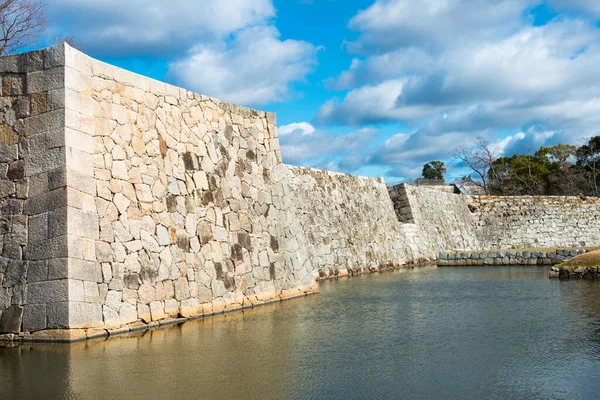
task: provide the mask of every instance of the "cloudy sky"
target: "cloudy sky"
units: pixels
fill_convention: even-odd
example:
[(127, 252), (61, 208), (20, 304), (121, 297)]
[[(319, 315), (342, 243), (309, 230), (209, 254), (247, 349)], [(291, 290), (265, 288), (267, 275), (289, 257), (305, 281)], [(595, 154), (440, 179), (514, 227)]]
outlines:
[(229, 101), (277, 113), (284, 162), (385, 178), (389, 182), (418, 177), (425, 162), (442, 159), (449, 166), (448, 179), (465, 173), (449, 156), (454, 147), (471, 144), (474, 137), (484, 136), (506, 154), (558, 143), (581, 144), (585, 138), (600, 134), (600, 2), (588, 0), (126, 0), (51, 0), (49, 17), (54, 31), (73, 36), (79, 48), (90, 55), (133, 71)]

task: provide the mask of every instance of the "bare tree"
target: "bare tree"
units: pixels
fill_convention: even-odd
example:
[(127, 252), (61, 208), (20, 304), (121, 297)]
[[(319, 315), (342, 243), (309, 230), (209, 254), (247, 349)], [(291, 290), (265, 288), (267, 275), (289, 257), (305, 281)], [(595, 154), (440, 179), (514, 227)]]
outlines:
[(46, 31), (46, 12), (47, 6), (45, 2), (32, 0), (0, 0), (0, 26), (1, 30), (0, 43), (0, 56), (10, 54), (22, 49), (35, 43)]
[[(468, 177), (470, 182), (483, 189), (486, 194), (490, 194), (490, 188), (489, 181), (491, 177), (494, 181), (501, 184), (500, 171), (496, 171), (496, 167), (494, 164), (498, 157), (496, 147), (491, 146), (489, 142), (484, 138), (480, 136), (473, 140), (475, 146), (471, 147), (460, 146), (451, 153), (453, 157), (467, 165), (477, 177), (477, 179)], [(504, 193), (502, 185), (499, 186), (500, 191)]]

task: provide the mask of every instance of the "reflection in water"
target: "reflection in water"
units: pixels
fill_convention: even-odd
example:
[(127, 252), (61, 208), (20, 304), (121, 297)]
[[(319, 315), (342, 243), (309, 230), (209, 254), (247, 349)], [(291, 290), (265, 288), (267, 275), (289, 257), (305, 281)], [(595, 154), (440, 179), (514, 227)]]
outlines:
[(286, 398), (507, 398), (597, 398), (600, 388), (600, 285), (596, 282), (577, 281), (561, 282), (547, 279), (547, 268), (527, 267), (424, 268), (324, 282), (318, 295), (134, 335), (71, 345), (28, 345), (0, 348), (0, 398)]

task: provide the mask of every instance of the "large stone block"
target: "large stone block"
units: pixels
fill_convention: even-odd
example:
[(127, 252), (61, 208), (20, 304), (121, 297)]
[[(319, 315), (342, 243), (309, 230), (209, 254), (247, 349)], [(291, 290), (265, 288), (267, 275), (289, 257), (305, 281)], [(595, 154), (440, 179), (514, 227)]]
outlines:
[(16, 305), (10, 307), (2, 313), (2, 316), (0, 320), (0, 333), (18, 333), (21, 331), (21, 327), (23, 314), (23, 307)]
[(3, 310), (9, 307), (11, 303), (11, 290), (5, 288), (0, 285), (0, 310)]
[(46, 304), (47, 320), (47, 329), (57, 329), (68, 328), (70, 327), (69, 318), (69, 302), (55, 302)]
[(90, 303), (69, 301), (69, 328), (85, 328), (98, 327), (103, 325), (103, 320), (102, 305), (97, 303)]
[(48, 132), (60, 130), (60, 131), (64, 130), (65, 122), (65, 114), (64, 110), (57, 110), (29, 117), (24, 120), (23, 131), (20, 133), (25, 136), (32, 136)]
[(37, 215), (63, 207), (67, 207), (67, 194), (65, 188), (59, 188), (46, 193), (42, 193), (36, 196), (31, 197), (25, 201), (23, 212), (27, 215)]
[(31, 283), (42, 282), (48, 280), (48, 260), (43, 260), (41, 261), (33, 261), (29, 262), (29, 266), (27, 274), (27, 283)]
[[(12, 287), (16, 285), (20, 285), (25, 284), (28, 268), (28, 262), (20, 260), (9, 259), (6, 270), (4, 276), (3, 287)], [(7, 248), (7, 245), (4, 245), (5, 249)]]
[(96, 196), (97, 192), (97, 186), (95, 178), (93, 176), (87, 175), (67, 168), (67, 184), (69, 188), (72, 188), (92, 196)]
[(164, 307), (164, 303), (160, 301), (155, 301), (150, 303), (150, 309), (152, 321), (156, 321), (161, 320), (166, 318), (167, 316), (165, 313)]
[(69, 280), (64, 279), (60, 280), (32, 283), (27, 285), (27, 304), (43, 304), (55, 302), (66, 302), (70, 300), (69, 293)]
[(29, 217), (28, 226), (28, 235), (29, 243), (33, 243), (45, 240), (48, 238), (48, 213), (41, 213), (43, 214), (34, 215)]
[(98, 240), (99, 238), (99, 222), (98, 215), (94, 213), (85, 212), (76, 208), (68, 207), (68, 225), (67, 232), (71, 235), (78, 236), (84, 238)]
[(44, 68), (49, 69), (59, 67), (65, 65), (65, 48), (66, 44), (63, 43), (58, 45), (44, 49)]
[(36, 305), (29, 305), (25, 306), (23, 316), (23, 332), (33, 332), (41, 330), (46, 329), (47, 325), (47, 321), (46, 304), (38, 304)]
[(45, 92), (52, 90), (64, 88), (65, 84), (65, 68), (61, 66), (49, 69), (27, 73), (26, 86), (26, 94)]
[[(16, 143), (11, 143), (11, 140), (7, 140), (9, 134), (5, 133), (4, 134), (0, 133), (0, 162), (4, 163), (13, 161), (17, 160), (18, 156), (18, 147)], [(6, 127), (2, 128), (5, 132), (9, 128), (5, 126)]]
[(93, 239), (84, 238), (80, 236), (68, 234), (68, 257), (73, 258), (89, 261), (97, 261), (96, 255), (95, 240)]
[(47, 213), (48, 225), (48, 238), (53, 238), (57, 237), (62, 236), (68, 233), (68, 207), (61, 207)]
[(59, 258), (64, 258), (68, 257), (68, 238), (66, 234), (62, 236), (56, 237), (30, 244), (25, 247), (23, 257), (26, 260), (30, 260), (34, 261), (41, 260), (49, 260)]
[[(93, 177), (95, 171), (93, 162), (90, 162), (92, 154), (86, 152), (72, 147), (67, 147), (65, 152), (66, 154), (66, 163), (67, 167), (71, 170), (88, 176)], [(126, 176), (125, 180), (128, 178)]]

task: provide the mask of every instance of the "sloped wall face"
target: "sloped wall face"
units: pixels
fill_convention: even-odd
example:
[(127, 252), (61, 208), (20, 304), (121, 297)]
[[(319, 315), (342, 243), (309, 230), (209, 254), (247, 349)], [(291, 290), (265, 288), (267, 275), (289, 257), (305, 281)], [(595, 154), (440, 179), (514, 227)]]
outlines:
[(67, 256), (67, 238), (64, 226), (67, 197), (65, 188), (64, 105), (64, 65), (60, 51), (48, 50), (0, 58), (1, 91), (0, 104), (0, 246), (0, 333), (17, 333), (23, 330), (34, 331), (50, 328), (62, 328), (68, 326), (68, 288), (70, 283), (65, 261)]
[(470, 198), (470, 206), (476, 221), (475, 232), (479, 238), (484, 249), (499, 248), (532, 248), (595, 246), (600, 245), (600, 232), (599, 228), (600, 214), (600, 200), (595, 198), (536, 196), (509, 197), (493, 196), (483, 196)]
[(67, 165), (69, 196), (69, 268), (90, 273), (70, 295), (70, 328), (117, 327), (140, 321), (147, 322), (180, 316), (186, 317), (301, 294), (315, 289), (311, 264), (306, 253), (302, 229), (291, 207), (286, 171), (281, 162), (274, 115), (236, 106), (145, 78), (96, 61), (67, 47), (66, 125)]
[(390, 188), (390, 195), (393, 200), (398, 217), (410, 221), (415, 224), (420, 240), (420, 245), (426, 248), (420, 251), (437, 257), (440, 251), (451, 250), (476, 250), (482, 248), (478, 237), (475, 233), (474, 227), (477, 219), (468, 208), (468, 196), (458, 195), (424, 187), (418, 187), (402, 184)]
[(380, 179), (367, 178), (315, 169), (287, 166), (291, 181), (291, 191), (289, 195), (293, 202), (306, 236), (309, 253), (313, 265), (320, 276), (343, 274), (349, 271), (360, 271), (372, 267), (387, 266), (403, 264), (420, 256), (416, 250), (408, 241), (406, 232), (396, 218), (385, 183)]

